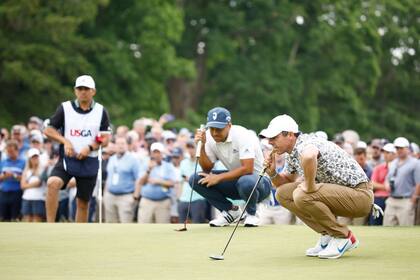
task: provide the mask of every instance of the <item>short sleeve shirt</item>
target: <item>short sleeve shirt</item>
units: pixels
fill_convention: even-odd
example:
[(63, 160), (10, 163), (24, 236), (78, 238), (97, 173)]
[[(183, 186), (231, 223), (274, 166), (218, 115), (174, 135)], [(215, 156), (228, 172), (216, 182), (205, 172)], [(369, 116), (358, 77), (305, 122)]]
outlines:
[(302, 177), (304, 174), (300, 160), (300, 156), (304, 149), (309, 145), (315, 146), (319, 151), (317, 162), (316, 178), (315, 179), (316, 183), (328, 183), (341, 185), (349, 187), (355, 187), (361, 183), (368, 182), (369, 180), (364, 171), (356, 161), (342, 149), (334, 143), (318, 137), (313, 134), (302, 134), (298, 136), (295, 146), (290, 154), (286, 154), (286, 164), (285, 173), (294, 174), (298, 173)]
[(263, 154), (257, 136), (251, 131), (239, 125), (232, 125), (227, 138), (225, 142), (218, 143), (214, 140), (209, 131), (207, 131), (205, 149), (208, 158), (214, 163), (219, 159), (228, 170), (232, 170), (241, 166), (240, 160), (247, 159), (254, 159), (254, 173), (257, 174), (262, 170), (263, 160)]
[(410, 156), (401, 164), (399, 158), (394, 159), (391, 163), (387, 177), (388, 182), (393, 178), (395, 183), (395, 187), (390, 196), (395, 196), (410, 197), (413, 193), (417, 184), (420, 184), (420, 175), (419, 160), (418, 160)]

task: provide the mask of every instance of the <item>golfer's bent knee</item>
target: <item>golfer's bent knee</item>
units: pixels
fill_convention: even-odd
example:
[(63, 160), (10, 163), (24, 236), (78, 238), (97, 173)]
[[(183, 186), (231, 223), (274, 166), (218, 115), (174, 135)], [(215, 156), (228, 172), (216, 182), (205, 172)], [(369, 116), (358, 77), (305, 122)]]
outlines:
[(198, 184), (199, 179), (200, 181), (201, 176), (200, 176), (196, 173), (197, 174), (193, 174), (191, 177), (190, 175), (189, 182), (190, 186), (194, 186), (192, 185), (197, 186)]
[(309, 195), (299, 188), (296, 188), (293, 193), (293, 200), (295, 204), (298, 208), (303, 208), (308, 205), (311, 199), (311, 198)]
[(285, 189), (280, 186), (280, 187), (277, 188), (275, 195), (276, 200), (282, 205), (288, 204), (287, 203), (287, 195)]
[(238, 179), (238, 183), (236, 183), (240, 186), (240, 190), (241, 190), (246, 193), (250, 193), (254, 187), (255, 181), (253, 177), (253, 175), (244, 175)]

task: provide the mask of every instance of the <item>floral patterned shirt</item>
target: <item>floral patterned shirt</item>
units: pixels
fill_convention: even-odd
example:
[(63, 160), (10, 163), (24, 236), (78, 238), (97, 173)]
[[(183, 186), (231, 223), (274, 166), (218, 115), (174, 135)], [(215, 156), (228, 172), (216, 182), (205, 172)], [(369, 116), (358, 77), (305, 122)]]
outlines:
[(310, 145), (314, 145), (319, 151), (317, 162), (316, 178), (315, 179), (316, 183), (331, 183), (351, 187), (355, 187), (361, 183), (368, 182), (369, 180), (364, 171), (356, 161), (341, 148), (332, 142), (320, 138), (313, 134), (302, 134), (298, 136), (295, 146), (290, 154), (286, 154), (286, 172), (290, 174), (298, 173), (302, 177), (304, 174), (300, 161), (300, 155), (306, 146)]

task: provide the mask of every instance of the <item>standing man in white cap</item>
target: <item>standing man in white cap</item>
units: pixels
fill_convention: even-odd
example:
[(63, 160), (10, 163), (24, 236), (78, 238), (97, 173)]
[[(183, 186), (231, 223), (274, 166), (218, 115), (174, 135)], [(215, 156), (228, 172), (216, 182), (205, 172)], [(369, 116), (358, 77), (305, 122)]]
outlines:
[(138, 223), (170, 223), (171, 211), (171, 198), (176, 180), (176, 172), (172, 163), (163, 160), (164, 156), (165, 148), (162, 143), (156, 142), (151, 145), (150, 149), (151, 157), (149, 163), (148, 168), (140, 174), (140, 181), (136, 188), (134, 195), (135, 199), (140, 200), (138, 211)]
[(397, 157), (394, 161), (391, 162), (385, 185), (390, 192), (390, 196), (387, 200), (384, 218), (384, 226), (394, 226), (398, 225), (403, 226), (407, 226), (414, 225), (415, 215), (415, 209), (418, 195), (420, 197), (420, 162), (410, 155), (409, 142), (405, 137), (399, 137), (394, 140), (394, 145), (396, 149)]
[(104, 107), (92, 99), (96, 93), (95, 83), (92, 76), (84, 75), (77, 78), (75, 83), (74, 92), (76, 96), (76, 100), (63, 102), (57, 109), (53, 116), (49, 120), (49, 126), (43, 131), (47, 137), (60, 143), (60, 158), (52, 171), (47, 183), (46, 209), (47, 219), (48, 222), (54, 222), (56, 215), (58, 204), (58, 196), (60, 189), (65, 188), (72, 177), (75, 177), (77, 188), (77, 203), (76, 222), (87, 222), (88, 216), (88, 206), (96, 181), (99, 166), (98, 155), (97, 151), (100, 145), (106, 146), (108, 142), (108, 134), (101, 135), (100, 131), (110, 131), (110, 125), (108, 113)]
[(281, 115), (276, 117), (270, 122), (269, 126), (260, 133), (261, 136), (267, 138), (278, 154), (286, 153), (286, 167), (280, 174), (276, 173), (273, 156), (265, 161), (268, 168), (267, 172), (270, 176), (273, 183), (277, 187), (276, 198), (281, 204), (295, 214), (307, 225), (322, 236), (316, 245), (306, 251), (306, 256), (332, 259), (339, 258), (347, 251), (357, 247), (358, 241), (348, 227), (337, 222), (336, 216), (340, 216), (353, 218), (366, 216), (370, 213), (373, 202), (372, 186), (364, 172), (357, 162), (343, 150), (333, 143), (317, 137), (313, 134), (300, 134), (297, 123), (288, 115)]
[[(195, 191), (208, 200), (211, 205), (217, 208), (221, 212), (220, 216), (209, 222), (210, 226), (216, 227), (227, 226), (240, 218), (241, 212), (238, 206), (233, 205), (227, 198), (235, 200), (241, 199), (247, 201), (262, 169), (263, 163), (263, 154), (257, 136), (252, 132), (242, 126), (232, 125), (230, 112), (226, 109), (221, 107), (217, 107), (210, 110), (207, 117), (207, 125), (208, 131), (197, 130), (195, 137), (195, 142), (202, 141), (202, 146), (200, 154), (199, 163), (204, 171), (190, 177), (190, 185), (193, 186)], [(259, 226), (259, 218), (256, 216), (257, 204), (265, 199), (270, 195), (271, 189), (271, 183), (269, 179), (264, 176), (257, 187), (247, 206), (244, 225), (248, 227)], [(228, 171), (212, 171), (217, 160), (221, 161)]]

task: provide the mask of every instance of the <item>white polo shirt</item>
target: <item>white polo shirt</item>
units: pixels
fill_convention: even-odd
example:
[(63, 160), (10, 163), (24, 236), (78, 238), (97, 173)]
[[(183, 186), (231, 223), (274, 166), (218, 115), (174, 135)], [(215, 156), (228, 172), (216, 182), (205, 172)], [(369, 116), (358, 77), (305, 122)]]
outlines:
[(228, 170), (232, 170), (241, 166), (240, 160), (247, 159), (254, 159), (254, 174), (259, 174), (262, 169), (263, 163), (263, 157), (258, 138), (255, 133), (239, 125), (232, 125), (227, 138), (225, 142), (221, 143), (216, 142), (211, 135), (209, 129), (206, 133), (206, 139), (205, 150), (208, 157), (213, 164), (219, 159)]

